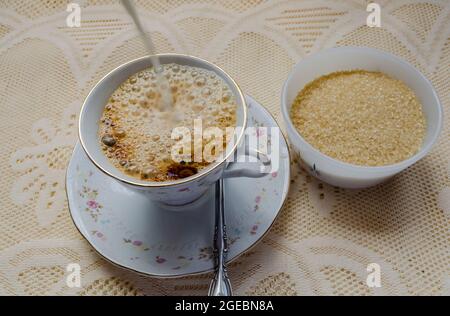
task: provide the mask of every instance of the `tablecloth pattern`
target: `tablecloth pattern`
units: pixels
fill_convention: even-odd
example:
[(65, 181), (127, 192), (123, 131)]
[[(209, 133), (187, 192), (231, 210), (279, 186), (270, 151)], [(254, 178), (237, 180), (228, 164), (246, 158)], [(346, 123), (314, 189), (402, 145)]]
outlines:
[[(450, 148), (449, 144), (450, 1), (376, 1), (381, 7), (381, 28), (369, 28), (366, 23), (368, 1), (284, 1), (244, 0), (218, 1), (192, 0), (140, 1), (136, 3), (145, 25), (155, 38), (157, 52), (176, 52), (197, 55), (220, 65), (238, 81), (245, 92), (261, 102), (283, 127), (280, 111), (281, 87), (291, 67), (304, 57), (329, 47), (348, 45), (373, 47), (393, 53), (413, 64), (431, 80), (439, 95), (445, 110), (444, 128), (438, 144), (427, 157), (386, 183), (373, 188), (357, 191), (338, 189), (319, 182), (294, 166), (290, 192), (285, 206), (270, 232), (257, 246), (230, 265), (229, 270), (235, 293), (242, 295), (375, 295), (382, 294), (437, 295), (450, 294), (449, 230), (450, 226)], [(0, 293), (39, 295), (63, 294), (84, 295), (206, 295), (210, 274), (174, 279), (153, 279), (116, 268), (99, 257), (82, 238), (70, 220), (65, 193), (65, 170), (77, 137), (77, 116), (83, 99), (95, 83), (106, 73), (122, 63), (145, 54), (144, 48), (123, 9), (116, 1), (102, 0), (72, 1), (81, 5), (81, 28), (71, 28), (66, 25), (67, 1), (25, 1), (1, 0), (0, 5), (0, 172)], [(65, 281), (67, 263), (80, 263), (82, 276), (82, 288), (69, 288)], [(377, 263), (381, 266), (382, 288), (369, 288), (366, 283), (368, 263)]]

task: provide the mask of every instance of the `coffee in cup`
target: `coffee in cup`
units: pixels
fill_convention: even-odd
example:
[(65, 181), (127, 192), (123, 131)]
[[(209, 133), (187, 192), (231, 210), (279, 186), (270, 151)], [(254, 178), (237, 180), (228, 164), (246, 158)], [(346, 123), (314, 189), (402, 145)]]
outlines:
[[(153, 67), (142, 70), (130, 77), (113, 92), (104, 108), (99, 124), (98, 137), (103, 152), (112, 164), (126, 175), (143, 180), (160, 182), (175, 180), (192, 176), (208, 166), (212, 161), (203, 159), (199, 160), (193, 157), (195, 151), (193, 139), (188, 138), (190, 150), (186, 152), (181, 151), (174, 154), (172, 148), (181, 140), (172, 136), (173, 128), (182, 126), (194, 131), (194, 120), (201, 120), (202, 128), (217, 127), (226, 135), (225, 129), (236, 126), (236, 114), (237, 102), (230, 88), (222, 78), (212, 71), (192, 66), (171, 63), (163, 65), (159, 72), (166, 78), (165, 82), (168, 86), (162, 88), (170, 89), (172, 100), (171, 109), (164, 108), (161, 91), (157, 81), (157, 76)], [(226, 150), (227, 140), (224, 136), (222, 146), (213, 147), (213, 156), (220, 157)], [(201, 139), (202, 150), (208, 143), (208, 139)]]

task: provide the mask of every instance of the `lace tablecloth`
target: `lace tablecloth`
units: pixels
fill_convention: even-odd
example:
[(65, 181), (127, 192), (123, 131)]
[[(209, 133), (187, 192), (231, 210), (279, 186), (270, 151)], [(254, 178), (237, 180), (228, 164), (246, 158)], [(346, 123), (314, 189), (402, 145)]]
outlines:
[[(414, 65), (432, 81), (446, 110), (444, 129), (439, 142), (428, 156), (387, 183), (373, 188), (356, 192), (330, 187), (294, 169), (291, 190), (286, 205), (270, 232), (259, 245), (230, 265), (230, 274), (236, 294), (249, 295), (362, 294), (366, 295), (383, 294), (435, 295), (450, 294), (449, 248), (450, 208), (449, 80), (450, 58), (450, 3), (446, 1), (377, 1), (381, 7), (381, 28), (366, 27), (366, 1), (267, 1), (261, 0), (205, 1), (201, 0), (145, 1), (137, 1), (146, 25), (154, 36), (158, 52), (179, 52), (200, 56), (223, 67), (239, 82), (244, 91), (262, 103), (282, 125), (280, 111), (280, 89), (291, 67), (305, 56), (329, 47), (347, 45), (375, 47), (396, 54)], [(0, 188), (0, 294), (55, 294), (194, 295), (207, 293), (210, 275), (167, 280), (146, 278), (114, 267), (100, 258), (80, 236), (69, 217), (64, 184), (65, 170), (77, 137), (77, 114), (88, 91), (103, 75), (121, 63), (145, 54), (143, 46), (121, 6), (114, 1), (102, 0), (72, 1), (81, 3), (81, 28), (71, 28), (66, 25), (67, 1), (7, 1), (0, 1), (0, 113), (1, 117)], [(82, 288), (68, 288), (65, 281), (66, 267), (71, 261), (81, 264)], [(366, 285), (368, 263), (378, 263), (381, 268), (381, 288), (371, 288)]]

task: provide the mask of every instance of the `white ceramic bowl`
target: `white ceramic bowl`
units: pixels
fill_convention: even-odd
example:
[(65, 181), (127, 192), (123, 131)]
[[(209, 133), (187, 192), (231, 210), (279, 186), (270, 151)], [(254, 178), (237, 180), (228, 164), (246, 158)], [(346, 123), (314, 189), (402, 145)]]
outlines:
[[(375, 185), (389, 178), (410, 166), (425, 156), (437, 140), (442, 127), (443, 115), (443, 110), (435, 90), (425, 76), (408, 63), (393, 55), (376, 49), (361, 47), (340, 47), (326, 50), (310, 56), (302, 60), (295, 65), (288, 77), (283, 87), (281, 101), (281, 109), (286, 126), (289, 140), (292, 148), (301, 158), (301, 163), (305, 164), (311, 174), (323, 181), (336, 186), (346, 188), (363, 188)], [(294, 127), (290, 117), (290, 109), (295, 98), (305, 85), (319, 77), (333, 72), (358, 69), (382, 72), (405, 83), (413, 90), (420, 101), (426, 118), (427, 126), (426, 135), (421, 149), (413, 156), (403, 161), (390, 165), (374, 167), (354, 165), (334, 159), (322, 153), (307, 142)]]

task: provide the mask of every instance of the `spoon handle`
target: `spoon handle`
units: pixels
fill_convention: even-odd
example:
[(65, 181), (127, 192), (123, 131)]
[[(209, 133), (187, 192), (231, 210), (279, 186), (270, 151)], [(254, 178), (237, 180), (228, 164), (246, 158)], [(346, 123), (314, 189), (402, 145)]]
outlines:
[(214, 255), (215, 259), (215, 274), (210, 286), (208, 294), (210, 296), (231, 296), (232, 294), (231, 284), (227, 274), (226, 261), (228, 251), (228, 247), (226, 230), (224, 208), (224, 196), (223, 179), (219, 179), (216, 184), (215, 219)]

